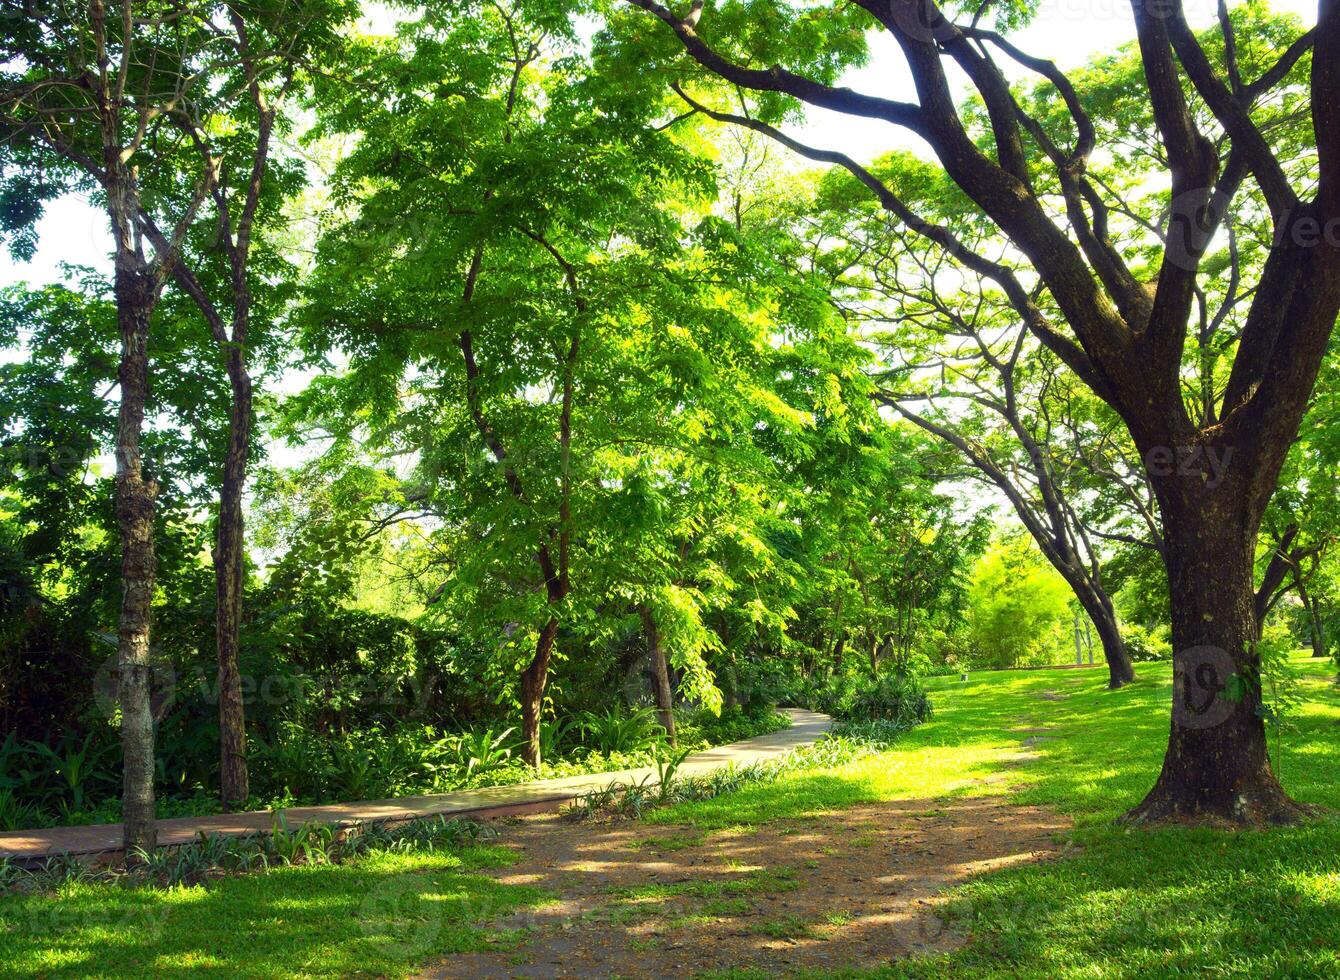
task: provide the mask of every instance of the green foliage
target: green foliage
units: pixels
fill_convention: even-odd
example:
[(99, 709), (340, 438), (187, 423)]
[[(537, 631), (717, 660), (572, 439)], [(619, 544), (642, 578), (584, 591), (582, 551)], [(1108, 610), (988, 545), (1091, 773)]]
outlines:
[(697, 711), (676, 721), (676, 740), (681, 747), (703, 748), (710, 746), (729, 744), (783, 729), (789, 726), (790, 720), (787, 715), (767, 707), (748, 709), (741, 704), (723, 709), (718, 715), (706, 710)]
[(969, 625), (971, 638), (979, 666), (1003, 667), (1052, 662), (1059, 656), (1063, 641), (1063, 628), (1070, 615), (1070, 589), (1063, 579), (1046, 562), (1026, 538), (1014, 537), (996, 542), (975, 567), (970, 588)]
[(1297, 731), (1296, 717), (1305, 703), (1304, 691), (1297, 674), (1289, 662), (1297, 647), (1297, 643), (1283, 624), (1267, 623), (1262, 632), (1262, 637), (1255, 647), (1260, 661), (1261, 716), (1273, 733), (1275, 746), (1273, 768), (1278, 779), (1281, 772), (1282, 760), (1282, 736), (1287, 731)]
[(652, 808), (714, 799), (753, 786), (766, 785), (796, 771), (834, 767), (862, 758), (889, 746), (904, 728), (885, 721), (839, 727), (813, 744), (795, 749), (776, 759), (741, 766), (729, 765), (704, 774), (676, 778), (681, 755), (668, 764), (658, 765), (658, 775), (633, 784), (616, 783), (578, 797), (565, 807), (564, 813), (571, 819), (584, 820), (604, 815), (638, 819)]
[(462, 771), (467, 782), (477, 775), (483, 775), (495, 770), (512, 757), (516, 745), (515, 741), (508, 742), (516, 728), (508, 728), (496, 733), (492, 728), (473, 731), (450, 737), (446, 740), (446, 756)]
[(805, 687), (799, 695), (806, 706), (845, 722), (863, 722), (886, 723), (898, 729), (907, 730), (930, 719), (934, 715), (930, 699), (921, 684), (912, 676), (891, 672), (872, 678), (867, 674), (848, 674), (836, 675)]
[(1168, 662), (1172, 661), (1172, 647), (1170, 641), (1162, 634), (1145, 628), (1137, 623), (1124, 623), (1121, 631), (1122, 639), (1130, 659), (1136, 663)]
[(493, 840), (497, 835), (495, 828), (464, 818), (439, 815), (394, 824), (361, 823), (339, 826), (310, 822), (290, 828), (281, 812), (269, 832), (247, 836), (225, 836), (200, 833), (194, 842), (135, 854), (136, 863), (129, 871), (116, 865), (89, 863), (71, 855), (56, 855), (30, 869), (7, 860), (0, 863), (0, 892), (55, 893), (73, 883), (103, 883), (164, 890), (211, 883), (225, 876), (262, 872), (299, 865), (340, 864), (385, 852), (408, 854), (461, 850)]
[(580, 722), (583, 742), (593, 750), (608, 757), (618, 753), (630, 754), (654, 750), (663, 744), (667, 734), (657, 721), (655, 709), (649, 708), (639, 708), (627, 711), (615, 706), (603, 713), (589, 712), (582, 713)]

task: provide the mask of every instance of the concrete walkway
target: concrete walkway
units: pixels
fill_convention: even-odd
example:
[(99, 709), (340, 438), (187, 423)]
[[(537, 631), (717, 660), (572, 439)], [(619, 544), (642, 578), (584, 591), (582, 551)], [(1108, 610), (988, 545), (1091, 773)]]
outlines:
[[(575, 797), (614, 785), (657, 780), (654, 767), (436, 794), (374, 801), (161, 820), (158, 824), (158, 844), (168, 846), (191, 842), (199, 833), (240, 836), (270, 831), (281, 813), (290, 829), (310, 821), (336, 825), (370, 821), (393, 821), (440, 815), (486, 818), (556, 810)], [(829, 716), (797, 709), (786, 709), (793, 722), (788, 729), (691, 754), (678, 769), (681, 775), (701, 774), (732, 764), (741, 766), (774, 758), (815, 741), (832, 726)], [(115, 854), (121, 850), (123, 827), (119, 823), (0, 833), (0, 857), (28, 862), (59, 854), (86, 855)]]

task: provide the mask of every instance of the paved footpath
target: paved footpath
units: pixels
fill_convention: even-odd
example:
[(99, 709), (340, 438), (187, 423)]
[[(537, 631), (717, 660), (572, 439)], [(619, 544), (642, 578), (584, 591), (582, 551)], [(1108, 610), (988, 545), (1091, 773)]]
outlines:
[[(393, 821), (440, 815), (486, 818), (556, 810), (577, 796), (614, 785), (657, 780), (655, 767), (644, 768), (429, 795), (383, 800), (161, 820), (158, 824), (158, 844), (168, 846), (191, 842), (199, 833), (240, 836), (269, 831), (281, 814), (289, 828), (311, 821), (337, 825), (369, 821)], [(792, 749), (815, 742), (832, 724), (826, 715), (795, 709), (785, 709), (793, 721), (790, 727), (777, 732), (691, 754), (678, 769), (682, 775), (701, 774), (730, 765), (743, 766), (781, 756)], [(122, 827), (119, 823), (0, 833), (0, 857), (29, 862), (58, 854), (90, 855), (111, 854), (121, 851)]]

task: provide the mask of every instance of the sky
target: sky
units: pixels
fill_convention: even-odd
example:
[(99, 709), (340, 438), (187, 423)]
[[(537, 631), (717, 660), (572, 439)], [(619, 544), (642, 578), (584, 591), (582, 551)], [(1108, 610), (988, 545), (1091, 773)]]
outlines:
[[(1068, 69), (1134, 38), (1134, 29), (1129, 0), (1041, 0), (1038, 15), (1029, 27), (1011, 36), (1018, 47), (1032, 55), (1047, 57)], [(105, 217), (82, 198), (68, 197), (50, 204), (38, 227), (40, 245), (30, 263), (15, 263), (6, 251), (0, 258), (0, 286), (22, 281), (35, 284), (63, 281), (62, 262), (109, 270), (110, 235)], [(895, 148), (915, 148), (915, 138), (891, 124), (870, 120), (855, 120), (832, 111), (810, 108), (804, 124), (787, 127), (791, 136), (809, 144), (839, 150), (863, 162)], [(915, 103), (916, 99), (911, 80), (895, 43), (885, 32), (873, 34), (869, 64), (846, 72), (839, 84), (864, 92)], [(1183, 0), (1193, 27), (1207, 26), (1215, 21), (1217, 0)], [(1316, 0), (1274, 0), (1275, 8), (1297, 14), (1308, 26), (1316, 22)], [(370, 3), (368, 22), (373, 29), (384, 28), (387, 17)]]

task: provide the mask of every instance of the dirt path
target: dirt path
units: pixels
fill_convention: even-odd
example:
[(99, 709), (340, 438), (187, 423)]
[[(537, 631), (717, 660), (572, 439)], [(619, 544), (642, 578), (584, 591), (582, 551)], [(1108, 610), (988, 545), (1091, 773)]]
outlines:
[(535, 884), (560, 897), (558, 903), (491, 923), (498, 930), (520, 930), (520, 943), (492, 953), (451, 956), (427, 967), (424, 977), (682, 977), (734, 967), (766, 967), (770, 972), (878, 965), (892, 959), (950, 950), (964, 941), (937, 916), (942, 892), (976, 873), (1045, 858), (1061, 850), (1060, 836), (1070, 825), (1065, 818), (1040, 808), (1013, 806), (996, 797), (903, 801), (855, 807), (804, 820), (779, 820), (757, 828), (704, 832), (688, 827), (651, 826), (634, 821), (577, 825), (552, 816), (519, 820), (505, 830), (501, 841), (520, 850), (520, 862), (494, 874), (502, 882)]

